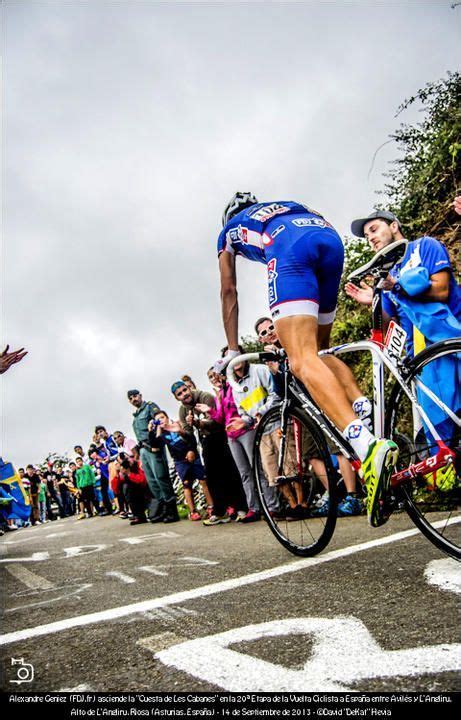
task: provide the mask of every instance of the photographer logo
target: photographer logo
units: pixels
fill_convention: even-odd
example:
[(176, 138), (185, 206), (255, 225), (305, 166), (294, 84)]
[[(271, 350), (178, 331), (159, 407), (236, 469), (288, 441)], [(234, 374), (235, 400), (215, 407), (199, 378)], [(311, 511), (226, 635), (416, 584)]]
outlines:
[(34, 677), (34, 668), (32, 664), (25, 662), (24, 658), (14, 659), (16, 658), (11, 658), (11, 665), (16, 667), (16, 671), (17, 677), (9, 682), (19, 685), (23, 683), (28, 683), (33, 681)]

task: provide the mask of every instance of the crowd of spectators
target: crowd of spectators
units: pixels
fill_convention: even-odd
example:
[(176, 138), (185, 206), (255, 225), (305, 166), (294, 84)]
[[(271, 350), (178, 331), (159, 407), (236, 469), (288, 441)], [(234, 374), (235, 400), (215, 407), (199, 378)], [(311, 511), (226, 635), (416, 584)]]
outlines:
[[(33, 525), (71, 516), (83, 520), (96, 516), (117, 516), (133, 525), (144, 523), (173, 523), (186, 516), (193, 522), (201, 521), (206, 527), (235, 521), (244, 524), (255, 522), (261, 518), (261, 509), (256, 490), (253, 468), (253, 445), (257, 424), (266, 411), (280, 400), (281, 375), (278, 363), (256, 364), (242, 362), (234, 367), (235, 388), (229, 385), (224, 374), (208, 369), (209, 390), (199, 390), (187, 374), (172, 384), (171, 391), (178, 404), (178, 419), (173, 419), (153, 401), (145, 400), (138, 389), (128, 389), (127, 398), (133, 409), (132, 439), (119, 430), (111, 432), (104, 425), (97, 425), (88, 448), (75, 444), (73, 460), (51, 459), (38, 468), (30, 464), (18, 470), (23, 486), (29, 497), (31, 512), (29, 521), (10, 519), (3, 523), (3, 530), (13, 530), (22, 525)], [(265, 317), (257, 319), (255, 330), (262, 349), (271, 350), (279, 346), (272, 319)], [(301, 493), (287, 493), (286, 519), (300, 519), (307, 511)], [(350, 509), (340, 514), (358, 514), (363, 510), (359, 492), (355, 494), (355, 477), (351, 469), (346, 479)], [(275, 436), (263, 459), (264, 469), (269, 479), (276, 476), (278, 442)], [(274, 485), (269, 480), (266, 501), (271, 513), (282, 513)], [(320, 502), (316, 512), (322, 512)]]

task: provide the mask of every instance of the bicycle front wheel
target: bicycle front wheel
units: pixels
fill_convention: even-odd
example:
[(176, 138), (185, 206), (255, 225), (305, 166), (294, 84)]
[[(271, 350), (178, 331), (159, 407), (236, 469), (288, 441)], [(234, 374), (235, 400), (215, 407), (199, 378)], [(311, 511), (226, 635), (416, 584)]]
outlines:
[[(401, 500), (408, 514), (420, 531), (438, 548), (455, 559), (461, 560), (461, 339), (451, 339), (432, 345), (409, 361), (410, 374), (407, 382), (416, 393), (418, 400), (443, 441), (455, 454), (455, 461), (435, 471), (415, 477), (396, 488), (397, 498)], [(423, 421), (401, 386), (397, 384), (393, 389), (388, 406), (389, 411), (386, 417), (386, 436), (395, 440), (400, 450), (398, 470), (436, 455), (439, 447), (430, 429)], [(427, 393), (428, 388), (440, 402), (436, 402)]]
[[(255, 475), (259, 498), (265, 517), (272, 532), (280, 543), (293, 554), (303, 556), (312, 556), (324, 549), (330, 540), (335, 528), (337, 507), (336, 476), (327, 444), (321, 431), (311, 418), (296, 408), (287, 409), (282, 413), (281, 407), (275, 407), (268, 411), (259, 423), (255, 438), (254, 461)], [(323, 495), (328, 498), (322, 509), (316, 506), (315, 500)]]

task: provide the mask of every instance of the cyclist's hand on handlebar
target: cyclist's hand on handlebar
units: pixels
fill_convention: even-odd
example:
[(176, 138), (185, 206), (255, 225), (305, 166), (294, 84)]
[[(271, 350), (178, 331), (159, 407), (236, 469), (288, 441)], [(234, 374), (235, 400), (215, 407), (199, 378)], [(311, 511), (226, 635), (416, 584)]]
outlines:
[(461, 215), (461, 195), (456, 197), (455, 198), (453, 204), (455, 212), (460, 215)]
[(219, 359), (214, 363), (213, 367), (213, 371), (217, 373), (222, 374), (227, 366), (231, 360), (242, 353), (238, 350), (228, 350), (225, 356)]
[(345, 291), (347, 295), (362, 305), (371, 306), (372, 302), (373, 295), (373, 291), (371, 287), (363, 280), (360, 283), (360, 288), (355, 285), (351, 282), (346, 283), (345, 287)]

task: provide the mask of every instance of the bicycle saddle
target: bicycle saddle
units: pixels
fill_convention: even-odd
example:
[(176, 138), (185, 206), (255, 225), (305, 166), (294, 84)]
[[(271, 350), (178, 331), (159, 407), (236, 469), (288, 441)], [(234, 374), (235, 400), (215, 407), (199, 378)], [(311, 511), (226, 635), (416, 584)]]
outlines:
[(402, 259), (406, 251), (408, 244), (407, 240), (402, 239), (392, 243), (379, 250), (369, 262), (353, 271), (348, 277), (349, 281), (353, 279), (361, 279), (369, 275), (377, 276), (384, 272), (388, 272), (397, 263)]

